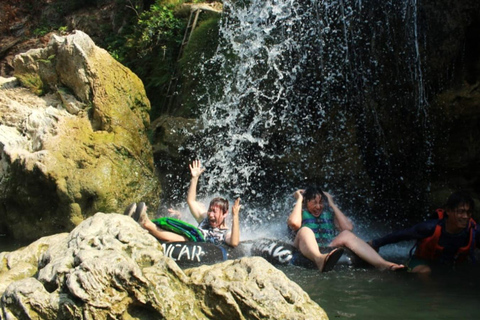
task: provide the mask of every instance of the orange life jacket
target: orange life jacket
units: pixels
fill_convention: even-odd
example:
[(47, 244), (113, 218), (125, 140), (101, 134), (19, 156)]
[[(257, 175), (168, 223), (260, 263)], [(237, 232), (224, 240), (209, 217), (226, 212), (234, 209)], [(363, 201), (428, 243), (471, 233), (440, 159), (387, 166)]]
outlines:
[[(415, 252), (415, 256), (422, 259), (430, 260), (434, 260), (440, 257), (444, 248), (438, 244), (441, 234), (442, 230), (442, 226), (441, 222), (444, 218), (444, 213), (445, 213), (443, 209), (436, 209), (437, 213), (439, 217), (439, 221), (435, 228), (434, 233), (430, 237), (420, 240), (417, 244), (417, 248)], [(465, 260), (470, 252), (471, 252), (474, 245), (474, 232), (476, 228), (476, 223), (471, 217), (468, 226), (469, 236), (469, 240), (466, 246), (460, 247), (457, 251), (455, 255), (455, 262), (459, 262)]]

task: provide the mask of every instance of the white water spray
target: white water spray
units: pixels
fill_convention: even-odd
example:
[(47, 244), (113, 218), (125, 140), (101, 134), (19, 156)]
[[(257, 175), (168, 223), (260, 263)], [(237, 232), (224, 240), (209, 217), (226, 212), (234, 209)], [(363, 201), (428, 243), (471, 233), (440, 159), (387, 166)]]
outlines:
[[(336, 190), (343, 197), (354, 195), (357, 201), (373, 201), (368, 199), (382, 192), (397, 192), (395, 184), (401, 184), (410, 169), (402, 169), (390, 152), (405, 146), (392, 143), (391, 130), (384, 123), (389, 113), (396, 117), (396, 110), (405, 109), (418, 114), (421, 109), (422, 125), (427, 127), (427, 106), (420, 51), (421, 37), (418, 33), (417, 0), (379, 2), (340, 0), (336, 1), (248, 0), (242, 1), (224, 1), (224, 13), (220, 35), (220, 46), (209, 64), (218, 67), (215, 92), (199, 97), (199, 101), (209, 101), (202, 109), (200, 125), (203, 129), (201, 141), (189, 147), (202, 161), (206, 168), (204, 186), (209, 194), (218, 193), (263, 201), (266, 208), (255, 208), (249, 216), (254, 221), (262, 221), (259, 210), (267, 217), (287, 214), (290, 208), (285, 208), (285, 203), (291, 201), (277, 198), (291, 195), (294, 186), (303, 187), (302, 182), (314, 174), (322, 180), (322, 187)], [(417, 142), (420, 148), (431, 149), (427, 128), (422, 141)], [(396, 183), (383, 185), (387, 177)], [(361, 180), (364, 184), (355, 186), (356, 180)], [(423, 163), (425, 169), (432, 163)], [(406, 59), (395, 61), (399, 56)]]

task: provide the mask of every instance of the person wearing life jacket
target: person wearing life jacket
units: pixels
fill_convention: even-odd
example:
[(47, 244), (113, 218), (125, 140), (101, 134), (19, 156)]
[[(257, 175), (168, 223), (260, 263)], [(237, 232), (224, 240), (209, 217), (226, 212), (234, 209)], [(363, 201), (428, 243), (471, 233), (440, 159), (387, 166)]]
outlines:
[[(356, 236), (353, 232), (353, 224), (335, 204), (331, 195), (315, 187), (310, 187), (304, 190), (297, 190), (294, 194), (296, 203), (288, 219), (287, 223), (290, 229), (295, 233), (294, 246), (307, 258), (315, 263), (320, 271), (330, 271), (341, 256), (343, 251), (342, 247), (346, 247), (362, 259), (372, 265), (382, 270), (395, 270), (404, 269), (403, 265), (397, 264), (384, 259), (364, 241)], [(336, 248), (328, 254), (321, 252), (319, 247), (324, 247), (326, 246)]]
[(381, 238), (370, 241), (369, 243), (373, 248), (377, 250), (383, 246), (402, 241), (413, 240), (417, 240), (415, 245), (410, 252), (410, 258), (407, 264), (410, 271), (418, 273), (431, 273), (433, 265), (437, 264), (448, 265), (454, 265), (469, 260), (475, 263), (475, 249), (480, 245), (480, 236), (478, 233), (477, 226), (472, 217), (474, 210), (474, 201), (467, 193), (459, 191), (452, 194), (448, 199), (443, 209), (436, 209), (438, 218), (426, 221), (415, 225), (410, 228), (391, 233)]
[(218, 197), (211, 200), (208, 209), (200, 202), (196, 200), (196, 191), (198, 182), (200, 175), (206, 170), (201, 165), (200, 160), (195, 160), (190, 166), (191, 176), (191, 180), (187, 196), (187, 202), (191, 213), (198, 223), (197, 227), (191, 225), (178, 219), (166, 217), (152, 220), (148, 218), (146, 205), (142, 202), (138, 204), (132, 204), (125, 210), (125, 214), (130, 216), (139, 223), (142, 227), (159, 240), (168, 242), (181, 241), (210, 242), (216, 244), (226, 244), (232, 247), (238, 246), (240, 239), (239, 217), (240, 205), (240, 198), (236, 199), (232, 208), (232, 224), (231, 229), (227, 227), (226, 220), (229, 205), (226, 199)]

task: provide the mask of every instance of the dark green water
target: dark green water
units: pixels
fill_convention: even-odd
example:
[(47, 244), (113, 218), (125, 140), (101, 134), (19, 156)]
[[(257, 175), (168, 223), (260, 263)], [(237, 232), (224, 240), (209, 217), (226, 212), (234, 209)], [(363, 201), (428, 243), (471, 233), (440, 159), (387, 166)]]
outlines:
[(14, 251), (22, 247), (26, 246), (30, 244), (30, 242), (22, 242), (11, 240), (9, 238), (0, 235), (0, 252), (7, 251)]
[(327, 313), (330, 319), (354, 319), (359, 320), (382, 319), (420, 319), (424, 320), (435, 319), (480, 319), (480, 270), (479, 266), (453, 270), (444, 270), (435, 272), (427, 278), (423, 278), (417, 275), (405, 272), (398, 273), (388, 272), (383, 272), (373, 269), (353, 269), (339, 265), (333, 272), (323, 274), (310, 270), (297, 267), (286, 267), (282, 268), (286, 275), (302, 287)]

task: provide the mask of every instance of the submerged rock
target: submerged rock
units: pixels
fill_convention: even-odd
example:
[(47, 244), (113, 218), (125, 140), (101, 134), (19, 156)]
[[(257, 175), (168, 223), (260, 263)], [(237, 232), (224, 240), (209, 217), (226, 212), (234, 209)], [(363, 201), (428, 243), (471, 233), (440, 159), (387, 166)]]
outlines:
[[(122, 215), (98, 213), (82, 223), (69, 234), (61, 234), (41, 239), (27, 247), (14, 252), (4, 252), (0, 254), (0, 276), (1, 282), (0, 319), (142, 319), (327, 319), (325, 312), (298, 286), (262, 258), (245, 258), (229, 261), (215, 265), (189, 269), (184, 271), (177, 266), (173, 260), (164, 256), (160, 243), (130, 218)], [(22, 266), (26, 272), (20, 276), (17, 266)]]
[(78, 31), (66, 37), (52, 36), (47, 48), (30, 50), (17, 56), (14, 61), (16, 77), (24, 87), (19, 87), (13, 79), (1, 81), (0, 100), (0, 200), (3, 204), (0, 208), (0, 231), (18, 239), (36, 239), (43, 236), (71, 230), (82, 221), (96, 212), (121, 212), (125, 206), (134, 201), (146, 201), (152, 209), (157, 206), (160, 186), (154, 171), (152, 149), (146, 133), (150, 123), (149, 114), (150, 104), (141, 81), (135, 74), (112, 58), (105, 50), (97, 47), (85, 33)]

